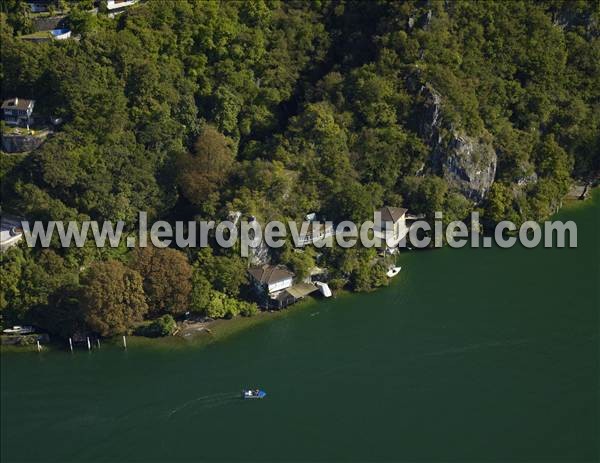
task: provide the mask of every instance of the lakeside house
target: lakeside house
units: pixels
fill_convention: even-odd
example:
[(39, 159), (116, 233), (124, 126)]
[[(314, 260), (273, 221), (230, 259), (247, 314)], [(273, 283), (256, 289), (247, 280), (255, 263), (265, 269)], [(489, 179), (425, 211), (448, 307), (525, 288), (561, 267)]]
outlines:
[(304, 283), (298, 283), (280, 292), (274, 297), (270, 299), (271, 304), (269, 304), (268, 308), (275, 308), (280, 309), (288, 306), (298, 301), (315, 292), (319, 291), (319, 289), (315, 284), (303, 282)]
[(267, 264), (259, 267), (250, 268), (248, 272), (257, 290), (271, 296), (273, 296), (282, 291), (292, 286), (294, 274), (284, 266), (276, 266)]
[(7, 125), (23, 126), (29, 126), (35, 103), (35, 100), (16, 97), (3, 100), (1, 107), (3, 119)]
[(272, 309), (280, 309), (288, 306), (298, 301), (315, 292), (319, 291), (319, 287), (312, 283), (307, 282), (293, 283), (294, 273), (284, 266), (264, 265), (259, 267), (250, 268), (248, 272), (258, 293), (260, 299), (259, 303), (263, 308)]
[(375, 236), (385, 241), (387, 248), (393, 249), (396, 248), (401, 241), (406, 238), (409, 229), (406, 224), (406, 220), (407, 208), (385, 206), (375, 212), (374, 229)]

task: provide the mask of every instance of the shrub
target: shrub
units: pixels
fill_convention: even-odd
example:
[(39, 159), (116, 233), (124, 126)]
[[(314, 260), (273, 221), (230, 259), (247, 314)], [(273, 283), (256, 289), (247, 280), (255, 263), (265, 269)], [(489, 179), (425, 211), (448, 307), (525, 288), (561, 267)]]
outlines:
[(239, 303), (240, 307), (239, 311), (242, 316), (249, 317), (255, 315), (259, 312), (258, 306), (254, 303), (252, 303), (244, 301), (240, 301)]
[(160, 337), (172, 335), (175, 331), (177, 327), (177, 325), (175, 321), (171, 315), (167, 314), (160, 317), (149, 324), (141, 327), (137, 330), (136, 334), (148, 337)]
[(345, 286), (347, 282), (345, 279), (341, 278), (332, 278), (328, 283), (329, 287), (333, 290), (337, 290), (341, 289)]

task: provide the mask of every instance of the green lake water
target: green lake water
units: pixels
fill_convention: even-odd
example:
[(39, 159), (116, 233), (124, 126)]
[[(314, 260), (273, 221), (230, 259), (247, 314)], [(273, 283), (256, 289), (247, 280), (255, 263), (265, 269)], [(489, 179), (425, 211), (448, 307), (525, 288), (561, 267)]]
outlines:
[[(577, 221), (580, 246), (576, 249), (447, 249), (402, 254), (402, 271), (389, 287), (371, 294), (342, 296), (334, 300), (316, 302), (204, 348), (175, 349), (131, 348), (127, 351), (108, 347), (89, 353), (4, 354), (1, 358), (1, 461), (85, 462), (90, 461), (261, 461), (576, 462), (599, 461), (599, 365), (600, 197), (597, 190), (592, 201), (563, 210), (556, 219)], [(242, 401), (237, 396), (243, 386), (262, 386), (269, 394), (263, 401)]]

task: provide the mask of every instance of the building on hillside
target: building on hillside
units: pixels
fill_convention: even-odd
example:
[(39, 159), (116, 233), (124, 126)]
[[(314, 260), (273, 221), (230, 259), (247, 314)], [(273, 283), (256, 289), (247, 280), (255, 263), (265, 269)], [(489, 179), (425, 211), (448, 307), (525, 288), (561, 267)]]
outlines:
[(263, 265), (263, 266), (251, 268), (249, 272), (251, 278), (259, 295), (259, 305), (266, 309), (282, 309), (302, 299), (311, 294), (319, 291), (319, 287), (312, 283), (304, 282), (293, 284), (294, 274), (284, 266)]
[(49, 10), (49, 5), (51, 2), (51, 0), (37, 0), (33, 1), (28, 1), (27, 3), (32, 13), (39, 13), (48, 12)]
[[(309, 223), (305, 233), (302, 232), (302, 227), (299, 231), (298, 240), (298, 246), (301, 247), (323, 241), (328, 238), (334, 236), (335, 232), (332, 224), (324, 223), (315, 221)], [(302, 223), (301, 227), (304, 225)]]
[(107, 4), (106, 5), (108, 10), (111, 11), (123, 9), (127, 8), (137, 3), (139, 1), (137, 0), (107, 0)]
[(132, 6), (138, 2), (138, 0), (107, 0), (106, 5), (108, 11), (109, 17), (113, 17), (123, 12), (128, 8)]
[(266, 307), (272, 309), (282, 309), (303, 299), (309, 295), (320, 290), (315, 284), (309, 283), (298, 283), (282, 291), (280, 291), (274, 296), (268, 299)]
[(248, 272), (257, 290), (270, 296), (271, 297), (276, 295), (280, 292), (292, 286), (294, 274), (284, 266), (264, 265), (259, 267), (250, 268)]
[(15, 97), (3, 101), (1, 107), (3, 120), (4, 120), (6, 124), (18, 126), (29, 126), (35, 103), (35, 100)]
[(406, 217), (407, 209), (398, 207), (383, 206), (384, 207), (375, 212), (374, 229), (375, 237), (382, 239), (387, 247), (388, 248), (392, 249), (396, 248), (402, 240), (406, 238), (409, 229), (406, 224)]
[(296, 246), (301, 247), (319, 242), (335, 235), (333, 224), (330, 222), (317, 220), (317, 214), (313, 212), (306, 215), (298, 230), (298, 234)]
[(0, 219), (0, 252), (4, 252), (11, 247), (19, 243), (23, 237), (23, 232), (20, 220), (14, 217), (2, 216)]

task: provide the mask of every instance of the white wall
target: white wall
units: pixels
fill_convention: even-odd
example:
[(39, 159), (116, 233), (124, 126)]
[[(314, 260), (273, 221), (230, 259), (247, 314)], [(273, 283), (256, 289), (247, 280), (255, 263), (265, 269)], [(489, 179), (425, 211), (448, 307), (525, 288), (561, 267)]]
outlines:
[(117, 3), (116, 4), (114, 0), (107, 0), (107, 9), (109, 10), (121, 8), (125, 8), (133, 5), (138, 1), (136, 0), (131, 0), (123, 2)]
[(292, 286), (292, 279), (291, 277), (289, 278), (269, 285), (268, 288), (268, 292), (271, 293), (277, 292)]

